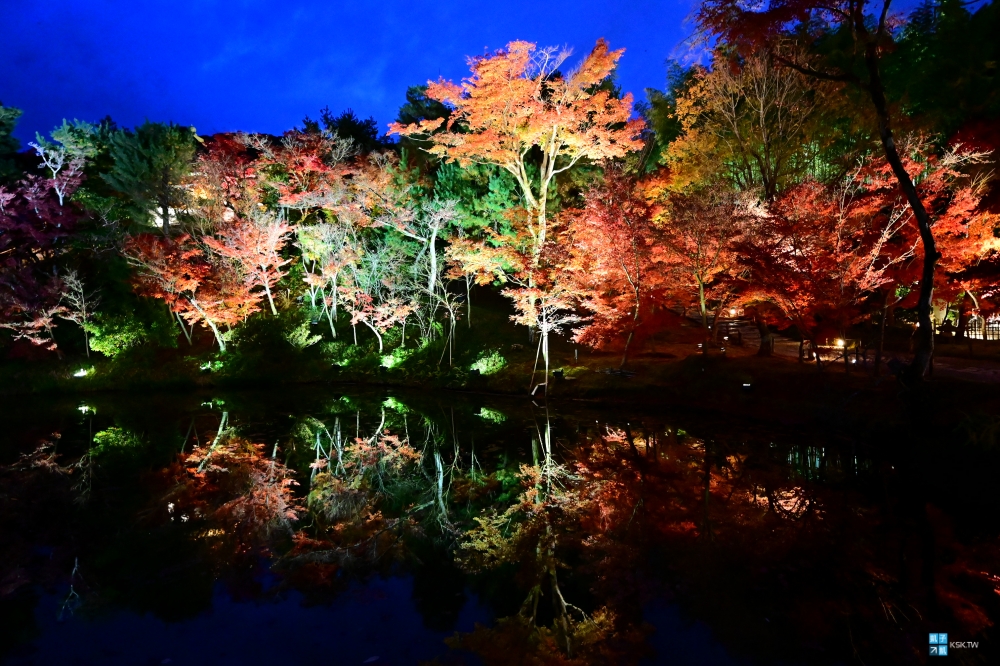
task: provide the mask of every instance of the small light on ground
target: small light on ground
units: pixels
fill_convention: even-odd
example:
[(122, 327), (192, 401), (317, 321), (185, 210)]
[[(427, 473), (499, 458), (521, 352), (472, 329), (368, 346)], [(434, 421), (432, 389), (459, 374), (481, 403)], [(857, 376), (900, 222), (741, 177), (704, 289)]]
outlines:
[(74, 378), (75, 377), (84, 377), (88, 374), (88, 370), (82, 368), (73, 373)]
[(842, 339), (837, 339), (836, 342), (836, 346), (839, 348), (843, 348), (845, 345), (845, 341)]

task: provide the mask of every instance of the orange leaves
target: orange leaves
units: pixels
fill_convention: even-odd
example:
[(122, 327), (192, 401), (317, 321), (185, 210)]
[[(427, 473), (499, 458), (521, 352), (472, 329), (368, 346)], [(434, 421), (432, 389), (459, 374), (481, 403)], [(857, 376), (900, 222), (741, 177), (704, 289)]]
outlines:
[[(485, 161), (519, 173), (527, 148), (539, 146), (553, 157), (574, 161), (584, 157), (596, 159), (621, 156), (639, 147), (638, 136), (643, 127), (641, 120), (632, 119), (632, 99), (630, 94), (619, 100), (611, 97), (606, 91), (589, 92), (602, 83), (614, 68), (624, 50), (610, 51), (603, 38), (570, 78), (556, 77), (554, 70), (567, 54), (557, 54), (549, 49), (538, 50), (534, 44), (521, 41), (510, 42), (506, 49), (494, 55), (470, 60), (471, 76), (458, 85), (447, 81), (429, 82), (427, 96), (455, 109), (445, 131), (434, 135), (431, 152), (464, 163)], [(410, 136), (427, 134), (439, 128), (442, 121), (438, 120), (412, 125), (391, 124), (390, 132)], [(469, 131), (456, 131), (460, 127)]]
[(273, 314), (277, 314), (273, 300), (271, 290), (283, 275), (281, 268), (289, 262), (281, 256), (281, 251), (291, 232), (289, 225), (283, 220), (270, 219), (259, 214), (250, 219), (238, 219), (220, 229), (217, 238), (207, 236), (203, 238), (204, 244), (219, 256), (231, 260), (241, 275), (247, 290), (262, 287), (266, 295)]
[(178, 302), (184, 294), (196, 291), (212, 272), (211, 266), (205, 261), (202, 251), (190, 242), (190, 235), (184, 234), (174, 239), (167, 238), (157, 234), (146, 233), (127, 238), (123, 252), (140, 271), (136, 278), (136, 287), (143, 295), (163, 299), (177, 312)]
[[(632, 98), (628, 94), (619, 100), (600, 88), (624, 51), (611, 51), (603, 39), (567, 79), (556, 72), (569, 53), (521, 41), (509, 42), (507, 49), (490, 56), (470, 59), (471, 76), (458, 85), (445, 81), (429, 84), (427, 96), (454, 109), (444, 130), (439, 132), (441, 121), (389, 125), (391, 134), (424, 137), (432, 143), (429, 152), (464, 165), (480, 162), (499, 166), (511, 173), (518, 183), (531, 219), (529, 226), (536, 260), (547, 238), (546, 205), (551, 179), (583, 159), (596, 160), (621, 157), (641, 147), (640, 134), (644, 127), (642, 119), (632, 118)], [(540, 165), (529, 164), (533, 147), (540, 150)]]
[(155, 234), (141, 234), (127, 239), (123, 253), (138, 270), (135, 280), (135, 289), (143, 295), (164, 300), (172, 310), (191, 323), (198, 322), (213, 331), (221, 350), (225, 350), (225, 341), (218, 326), (233, 326), (258, 310), (259, 297), (251, 293), (250, 288), (230, 266), (217, 262), (212, 262), (187, 234), (171, 239)]

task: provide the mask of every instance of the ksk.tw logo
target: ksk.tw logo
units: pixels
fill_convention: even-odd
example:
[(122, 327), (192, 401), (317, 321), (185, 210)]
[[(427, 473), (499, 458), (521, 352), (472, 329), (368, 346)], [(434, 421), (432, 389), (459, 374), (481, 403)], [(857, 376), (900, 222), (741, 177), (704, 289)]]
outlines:
[(948, 656), (948, 633), (929, 633), (929, 652), (930, 656)]

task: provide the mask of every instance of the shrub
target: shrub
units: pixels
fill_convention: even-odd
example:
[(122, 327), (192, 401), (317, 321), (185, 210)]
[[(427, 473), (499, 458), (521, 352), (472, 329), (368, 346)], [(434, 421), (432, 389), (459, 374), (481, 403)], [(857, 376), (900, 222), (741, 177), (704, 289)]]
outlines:
[(470, 367), (474, 370), (478, 370), (481, 375), (488, 376), (496, 373), (503, 369), (507, 364), (506, 359), (502, 356), (498, 350), (490, 350), (481, 353), (477, 359)]
[(174, 322), (158, 309), (151, 312), (140, 313), (134, 310), (113, 314), (98, 312), (93, 321), (86, 325), (91, 349), (112, 358), (130, 349), (150, 343), (166, 347), (176, 347), (176, 331)]

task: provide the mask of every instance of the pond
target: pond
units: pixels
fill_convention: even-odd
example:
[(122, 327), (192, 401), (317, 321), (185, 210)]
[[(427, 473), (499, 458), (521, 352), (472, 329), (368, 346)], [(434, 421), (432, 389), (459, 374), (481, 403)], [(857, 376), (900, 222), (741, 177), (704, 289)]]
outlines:
[(243, 664), (275, 662), (357, 664), (774, 664), (925, 663), (929, 632), (947, 632), (965, 663), (989, 663), (1000, 589), (998, 502), (990, 487), (995, 450), (980, 445), (975, 423), (964, 436), (903, 427), (859, 428), (828, 422), (772, 424), (685, 410), (570, 401), (555, 403), (456, 393), (410, 393), (313, 386), (270, 391), (199, 394), (109, 394), (6, 401), (0, 461), (0, 662), (7, 664)]

